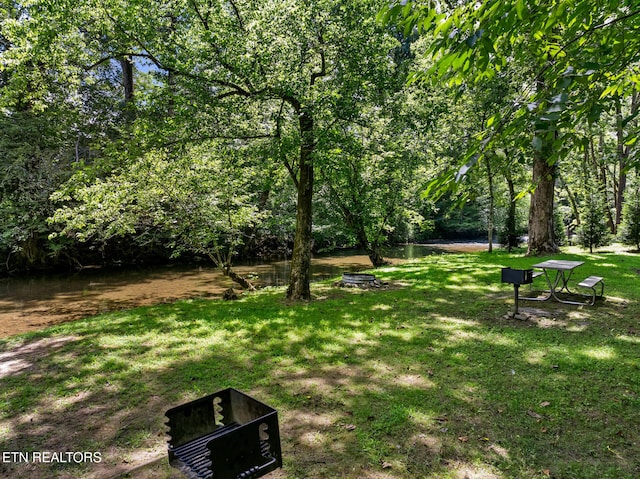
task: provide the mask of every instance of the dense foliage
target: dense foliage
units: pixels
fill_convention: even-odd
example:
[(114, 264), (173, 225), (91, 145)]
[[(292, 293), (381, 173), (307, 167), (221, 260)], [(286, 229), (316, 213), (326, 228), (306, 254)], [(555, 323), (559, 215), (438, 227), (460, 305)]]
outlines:
[[(445, 3), (420, 0), (396, 3), (383, 10), (381, 17), (387, 22), (399, 22), (407, 33), (415, 30), (431, 38), (425, 53), (432, 61), (415, 74), (418, 81), (446, 81), (451, 86), (463, 89), (517, 74), (521, 80), (518, 96), (509, 104), (493, 112), (471, 146), (462, 167), (451, 167), (449, 173), (434, 183), (441, 189), (465, 176), (470, 167), (497, 148), (502, 148), (505, 141), (517, 141), (521, 148), (528, 148), (531, 160), (531, 205), (529, 215), (529, 253), (557, 252), (557, 245), (553, 233), (554, 190), (556, 177), (561, 174), (560, 161), (592, 139), (581, 134), (581, 125), (592, 127), (602, 119), (602, 112), (615, 110), (617, 117), (616, 130), (620, 168), (619, 184), (624, 184), (630, 157), (624, 147), (636, 143), (637, 126), (640, 48), (640, 10), (634, 0), (596, 2), (592, 0), (579, 0), (570, 2), (509, 0)], [(625, 113), (619, 102), (629, 99), (631, 106)]]
[(603, 201), (602, 195), (592, 186), (588, 188), (581, 212), (581, 223), (577, 230), (577, 238), (580, 245), (592, 252), (594, 248), (609, 244), (611, 240), (609, 230), (608, 232), (606, 221), (606, 207)]
[(626, 200), (623, 210), (623, 221), (621, 225), (621, 239), (624, 244), (635, 246), (636, 250), (640, 251), (640, 188), (633, 191), (631, 196)]
[(238, 256), (292, 254), (295, 267), (289, 297), (308, 299), (308, 267), (311, 251), (351, 246), (366, 249), (374, 265), (384, 264), (384, 246), (390, 243), (484, 236), (514, 247), (528, 232), (531, 253), (557, 249), (565, 232), (575, 233), (587, 219), (585, 206), (596, 188), (608, 233), (616, 235), (625, 215), (626, 192), (638, 187), (638, 137), (640, 13), (633, 2), (524, 2), (519, 0), (463, 2), (451, 7), (435, 2), (406, 2), (396, 5), (361, 0), (304, 2), (106, 0), (5, 2), (0, 8), (0, 250), (4, 271), (83, 265), (97, 262), (166, 261), (178, 255), (210, 259), (229, 275)]

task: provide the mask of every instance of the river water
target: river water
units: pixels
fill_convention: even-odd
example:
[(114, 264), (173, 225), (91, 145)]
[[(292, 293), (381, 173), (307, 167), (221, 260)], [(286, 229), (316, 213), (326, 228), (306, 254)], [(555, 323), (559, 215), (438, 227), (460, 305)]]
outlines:
[[(212, 266), (181, 266), (146, 267), (138, 270), (122, 269), (85, 269), (72, 275), (0, 279), (0, 338), (44, 328), (51, 325), (114, 310), (125, 309), (141, 305), (155, 304), (197, 297), (220, 297), (225, 290), (235, 285)], [(360, 271), (372, 267), (367, 255), (357, 251), (346, 251), (328, 256), (313, 257), (311, 273), (314, 281), (340, 276), (344, 272)], [(233, 269), (239, 274), (250, 277), (256, 287), (287, 285), (290, 264), (288, 260), (239, 265)], [(389, 250), (385, 257), (392, 262), (401, 262), (439, 252), (460, 252), (486, 249), (486, 243), (438, 243), (426, 245), (404, 245)]]

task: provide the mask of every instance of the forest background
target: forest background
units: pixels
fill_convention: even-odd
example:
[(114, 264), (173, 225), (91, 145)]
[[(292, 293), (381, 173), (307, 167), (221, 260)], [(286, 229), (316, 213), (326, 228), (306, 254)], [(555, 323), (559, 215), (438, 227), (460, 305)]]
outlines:
[(252, 286), (232, 270), (238, 257), (291, 255), (293, 268), (287, 297), (308, 300), (310, 253), (351, 246), (366, 249), (374, 266), (383, 265), (385, 244), (484, 236), (513, 248), (528, 234), (529, 254), (554, 253), (573, 233), (589, 249), (616, 237), (640, 249), (638, 155), (640, 12), (633, 1), (564, 1), (403, 2), (397, 5), (376, 1), (258, 1), (150, 0), (60, 1), (33, 0), (0, 3), (0, 262), (3, 273), (81, 267), (91, 264), (133, 264), (168, 261), (177, 257), (209, 260), (244, 287)]

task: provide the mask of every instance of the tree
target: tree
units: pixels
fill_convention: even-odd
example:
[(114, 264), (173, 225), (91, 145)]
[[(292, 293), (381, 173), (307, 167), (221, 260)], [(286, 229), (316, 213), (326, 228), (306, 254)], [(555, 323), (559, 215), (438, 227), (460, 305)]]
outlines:
[(411, 159), (385, 150), (385, 132), (374, 128), (360, 127), (341, 132), (340, 145), (323, 157), (321, 172), (323, 187), (320, 193), (325, 195), (339, 218), (354, 237), (356, 246), (365, 250), (369, 257), (374, 268), (388, 264), (380, 251), (393, 229), (393, 224), (402, 210), (406, 187), (412, 167)]
[(640, 251), (640, 188), (633, 191), (623, 209), (620, 237), (624, 244), (636, 246), (636, 250)]
[(68, 177), (70, 164), (72, 160), (74, 125), (78, 118), (77, 103), (69, 94), (71, 88), (60, 82), (54, 83), (49, 91), (50, 108), (45, 112), (39, 93), (43, 81), (49, 74), (45, 66), (22, 52), (19, 28), (20, 19), (26, 17), (26, 11), (18, 2), (4, 2), (0, 7), (0, 142), (0, 251), (8, 255), (4, 263), (7, 270), (43, 268), (57, 253), (54, 247), (47, 244), (48, 227), (45, 219), (55, 210), (48, 196)]
[(627, 176), (629, 165), (632, 163), (631, 158), (632, 146), (635, 141), (632, 137), (631, 141), (626, 140), (627, 135), (625, 132), (627, 125), (637, 130), (638, 126), (637, 121), (637, 116), (640, 105), (640, 92), (636, 91), (631, 96), (628, 115), (624, 113), (623, 104), (623, 99), (618, 97), (614, 98), (615, 106), (616, 140), (618, 167), (617, 189), (614, 193), (615, 201), (615, 225), (619, 226), (622, 220), (622, 212), (625, 201), (625, 194), (627, 183)]
[(505, 169), (504, 175), (507, 182), (508, 190), (508, 205), (505, 219), (503, 224), (499, 231), (500, 242), (511, 252), (513, 248), (518, 247), (520, 243), (520, 235), (518, 234), (517, 223), (516, 193), (512, 174), (509, 169)]
[(45, 2), (4, 2), (0, 8), (2, 27), (0, 38), (0, 156), (3, 160), (0, 165), (2, 224), (0, 248), (8, 251), (11, 261), (6, 262), (7, 268), (41, 268), (78, 266), (74, 242), (62, 236), (53, 241), (47, 239), (59, 227), (46, 222), (56, 208), (50, 197), (73, 173), (73, 169), (83, 164), (92, 164), (108, 150), (117, 151), (123, 146), (122, 138), (130, 134), (131, 118), (129, 106), (133, 103), (133, 68), (121, 69), (126, 63), (107, 62), (96, 64), (89, 71), (82, 68), (91, 50), (79, 30), (70, 32), (61, 27), (57, 30), (60, 22), (68, 23), (63, 14), (64, 8)]
[(607, 207), (604, 203), (601, 193), (592, 185), (587, 185), (587, 189), (585, 193), (585, 199), (581, 213), (582, 221), (577, 231), (578, 240), (581, 245), (592, 253), (594, 248), (610, 244), (611, 238), (606, 220), (607, 215), (605, 213)]
[[(569, 152), (573, 139), (572, 128), (578, 120), (595, 121), (603, 108), (603, 101), (620, 93), (638, 90), (637, 74), (640, 57), (640, 11), (633, 0), (597, 2), (593, 0), (578, 0), (574, 2), (526, 2), (522, 0), (485, 0), (478, 2), (461, 2), (446, 10), (440, 2), (402, 2), (383, 9), (380, 18), (388, 22), (400, 21), (408, 32), (415, 29), (431, 38), (428, 54), (435, 60), (429, 69), (418, 74), (417, 78), (445, 79), (453, 86), (479, 82), (515, 65), (530, 73), (520, 99), (508, 109), (496, 113), (488, 122), (490, 128), (479, 140), (470, 153), (460, 176), (477, 162), (498, 136), (512, 136), (524, 130), (530, 131), (530, 144), (533, 150), (532, 198), (529, 219), (529, 253), (557, 251), (557, 246), (553, 240), (553, 200), (557, 161)], [(451, 174), (441, 182), (451, 184)]]
[(353, 238), (355, 246), (365, 250), (375, 268), (387, 264), (381, 249), (393, 235), (396, 226), (403, 223), (402, 216), (409, 217), (412, 213), (408, 202), (410, 183), (415, 174), (421, 143), (415, 135), (414, 123), (429, 120), (430, 113), (423, 111), (406, 91), (400, 91), (404, 82), (404, 75), (401, 71), (396, 78), (396, 89), (392, 84), (368, 105), (352, 121), (336, 123), (326, 134), (327, 148), (323, 148), (320, 159), (320, 195), (324, 197), (334, 218), (333, 223), (342, 223)]
[(50, 111), (48, 115), (39, 115), (31, 111), (13, 111), (10, 115), (0, 111), (0, 250), (7, 255), (3, 263), (8, 271), (15, 269), (40, 269), (54, 259), (55, 251), (47, 242), (49, 230), (46, 220), (55, 210), (55, 205), (48, 199), (62, 181), (67, 180), (70, 146), (63, 137), (64, 127), (64, 118), (62, 112)]
[(140, 237), (139, 241), (149, 241), (155, 230), (163, 231), (175, 256), (187, 251), (207, 256), (219, 270), (246, 289), (254, 289), (249, 281), (235, 273), (232, 267), (233, 259), (243, 241), (243, 232), (261, 220), (248, 186), (257, 175), (247, 164), (246, 152), (235, 145), (229, 145), (219, 142), (208, 142), (183, 151), (178, 156), (164, 150), (153, 150), (134, 161), (129, 160), (127, 168), (103, 178), (88, 178), (86, 169), (80, 170), (64, 189), (54, 194), (54, 199), (67, 204), (57, 210), (51, 221), (63, 224), (64, 228), (57, 236), (72, 236), (81, 241), (107, 241), (113, 237), (124, 236)]
[[(16, 27), (26, 32), (22, 48), (40, 59), (46, 51), (60, 52), (73, 39), (74, 45), (65, 56), (71, 80), (81, 83), (92, 68), (125, 58), (135, 62), (145, 61), (156, 76), (156, 88), (144, 99), (136, 95), (136, 145), (142, 149), (161, 148), (171, 145), (194, 145), (213, 138), (231, 138), (243, 141), (270, 138), (280, 151), (279, 158), (289, 173), (297, 191), (297, 207), (291, 278), (287, 295), (290, 299), (310, 299), (309, 272), (312, 241), (312, 213), (317, 147), (322, 131), (339, 118), (348, 119), (362, 101), (383, 87), (390, 65), (386, 59), (397, 41), (374, 21), (376, 2), (323, 0), (318, 2), (293, 1), (283, 4), (275, 2), (177, 0), (172, 2), (108, 0), (104, 2), (66, 1), (52, 5), (44, 0), (29, 3), (31, 18)], [(44, 33), (50, 45), (27, 43)]]

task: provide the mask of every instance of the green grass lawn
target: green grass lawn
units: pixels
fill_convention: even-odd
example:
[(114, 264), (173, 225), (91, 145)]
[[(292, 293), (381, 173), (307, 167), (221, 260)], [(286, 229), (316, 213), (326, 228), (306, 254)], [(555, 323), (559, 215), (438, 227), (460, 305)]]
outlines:
[[(377, 290), (339, 289), (330, 283), (314, 284), (315, 301), (307, 304), (286, 304), (283, 289), (265, 289), (235, 302), (192, 300), (107, 314), (0, 341), (0, 454), (5, 451), (100, 451), (101, 462), (80, 464), (0, 462), (0, 476), (16, 478), (110, 477), (157, 457), (166, 457), (165, 409), (230, 386), (239, 389), (278, 409), (285, 468), (272, 475), (282, 478), (640, 478), (640, 256), (621, 252), (559, 254), (556, 258), (585, 260), (575, 279), (596, 275), (605, 277), (605, 299), (593, 307), (561, 305), (552, 302), (521, 304), (520, 310), (532, 312), (530, 321), (508, 319), (513, 307), (513, 288), (500, 282), (500, 267), (527, 267), (540, 260), (501, 252), (432, 255), (422, 260), (375, 271), (390, 287)], [(181, 477), (162, 463), (131, 473), (126, 477)]]

